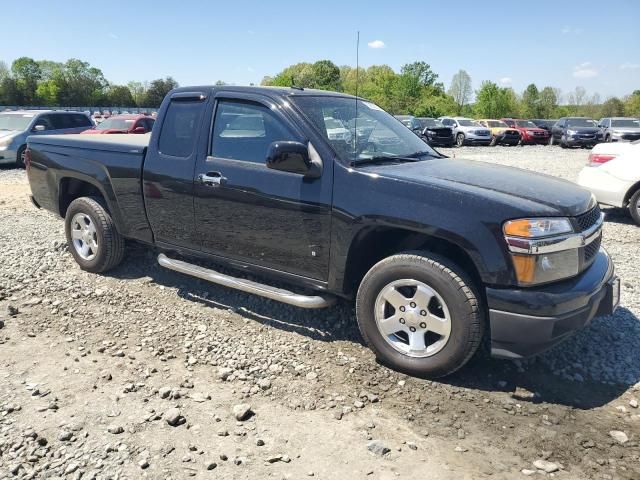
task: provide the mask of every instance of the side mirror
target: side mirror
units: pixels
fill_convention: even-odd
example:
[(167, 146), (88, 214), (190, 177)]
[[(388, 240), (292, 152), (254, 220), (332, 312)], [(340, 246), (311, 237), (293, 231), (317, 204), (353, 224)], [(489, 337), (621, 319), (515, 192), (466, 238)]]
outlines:
[(300, 174), (306, 177), (317, 178), (321, 176), (322, 166), (320, 159), (312, 160), (310, 155), (309, 148), (301, 142), (289, 141), (278, 141), (270, 143), (267, 153), (266, 164), (268, 168), (286, 172)]
[(38, 132), (45, 131), (45, 129), (46, 129), (44, 125), (39, 124), (34, 126), (33, 131)]
[(146, 131), (145, 127), (141, 126), (134, 128), (132, 132), (134, 134), (142, 134), (146, 133)]

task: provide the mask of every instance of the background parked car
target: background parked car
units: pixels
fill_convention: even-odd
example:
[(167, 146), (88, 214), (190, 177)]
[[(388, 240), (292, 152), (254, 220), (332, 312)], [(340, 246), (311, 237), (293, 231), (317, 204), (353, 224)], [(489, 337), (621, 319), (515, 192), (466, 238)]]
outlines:
[(346, 142), (350, 142), (352, 138), (352, 134), (344, 125), (341, 121), (335, 118), (331, 117), (325, 117), (324, 119), (327, 135), (330, 140), (342, 140)]
[(416, 133), (420, 133), (422, 129), (420, 122), (418, 121), (416, 117), (409, 115), (395, 115), (394, 117), (404, 124), (408, 128)]
[(606, 142), (631, 141), (640, 140), (640, 120), (628, 117), (612, 117), (610, 118), (602, 118), (598, 123), (603, 140)]
[(508, 145), (515, 145), (519, 144), (521, 138), (518, 130), (510, 127), (502, 121), (493, 119), (481, 119), (477, 122), (491, 130), (492, 138), (491, 145), (503, 144)]
[(586, 117), (563, 117), (553, 126), (551, 136), (549, 140), (549, 145), (558, 144), (563, 148), (578, 146), (585, 148), (592, 147), (601, 141), (602, 135), (595, 121)]
[(592, 191), (596, 197), (599, 203), (621, 208), (627, 208), (635, 223), (640, 225), (640, 140), (632, 143), (614, 144), (607, 143), (596, 145), (589, 158), (589, 163), (579, 174), (578, 181), (580, 185)]
[(143, 134), (151, 131), (155, 121), (153, 118), (142, 115), (117, 115), (106, 119), (94, 128), (89, 130), (85, 130), (82, 134), (113, 134), (117, 133), (138, 134)]
[(434, 146), (451, 147), (454, 145), (455, 141), (452, 129), (443, 125), (439, 120), (433, 118), (423, 117), (417, 117), (422, 129), (422, 137), (426, 140), (429, 145)]
[(458, 147), (465, 145), (489, 145), (492, 140), (491, 131), (472, 119), (463, 117), (440, 117), (439, 120), (446, 126), (451, 128), (454, 134), (455, 142)]
[(524, 119), (502, 118), (501, 120), (511, 127), (517, 129), (520, 134), (520, 145), (535, 144), (547, 144), (550, 136), (549, 132), (537, 126), (532, 121)]
[(531, 122), (535, 124), (536, 126), (545, 130), (550, 134), (553, 126), (557, 121), (557, 119), (531, 119)]
[(43, 135), (80, 133), (95, 126), (89, 117), (83, 113), (79, 112), (40, 110), (20, 110), (0, 113), (0, 164), (15, 163), (20, 167), (24, 167), (24, 155), (27, 137), (31, 135)]

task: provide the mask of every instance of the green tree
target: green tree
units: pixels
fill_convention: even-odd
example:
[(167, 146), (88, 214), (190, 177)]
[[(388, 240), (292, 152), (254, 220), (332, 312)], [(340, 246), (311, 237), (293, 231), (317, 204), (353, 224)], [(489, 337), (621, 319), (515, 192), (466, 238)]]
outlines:
[(29, 105), (34, 105), (36, 102), (36, 92), (38, 85), (38, 83), (42, 77), (42, 73), (37, 62), (31, 58), (27, 57), (21, 57), (13, 61), (11, 68), (11, 71), (16, 82), (18, 88), (21, 92), (24, 104)]
[(465, 106), (470, 102), (472, 93), (472, 85), (471, 78), (467, 72), (461, 69), (454, 75), (448, 92), (453, 98), (457, 106), (457, 113), (460, 114), (463, 112)]
[(612, 117), (623, 116), (625, 113), (625, 105), (622, 100), (616, 97), (611, 97), (605, 101), (602, 105), (601, 109), (601, 113), (602, 117)]
[(313, 68), (311, 63), (301, 62), (287, 67), (274, 77), (267, 77), (263, 78), (262, 85), (273, 86), (284, 86), (289, 87), (294, 85), (305, 88), (312, 88), (313, 82)]
[(167, 94), (173, 89), (178, 87), (178, 83), (171, 77), (167, 77), (164, 79), (158, 79), (151, 82), (145, 94), (142, 106), (152, 108), (158, 108)]
[(108, 88), (106, 99), (107, 103), (111, 106), (122, 107), (131, 107), (137, 105), (130, 90), (127, 86), (117, 85), (113, 85)]
[(430, 65), (423, 61), (419, 61), (403, 65), (401, 68), (401, 75), (408, 75), (415, 78), (420, 85), (426, 87), (435, 87), (441, 90), (444, 90), (442, 83), (437, 83), (438, 75), (434, 72), (432, 70)]
[(7, 65), (4, 61), (0, 61), (0, 84), (10, 73), (9, 69)]
[(135, 81), (130, 81), (127, 85), (136, 106), (141, 106), (143, 102), (147, 86), (143, 82)]
[(532, 83), (527, 86), (522, 95), (523, 112), (525, 117), (530, 118), (540, 118), (539, 105), (539, 93), (538, 89), (536, 85)]
[(629, 116), (640, 117), (640, 90), (637, 90), (633, 92), (633, 94), (626, 97), (624, 104), (624, 109), (625, 115)]
[(512, 88), (503, 88), (490, 81), (483, 81), (481, 87), (476, 93), (476, 101), (474, 105), (474, 112), (477, 116), (485, 118), (498, 118), (510, 116), (519, 116), (517, 96)]
[(60, 104), (59, 100), (59, 96), (60, 90), (58, 85), (56, 81), (52, 80), (46, 80), (38, 85), (36, 92), (37, 99), (39, 104), (49, 106), (57, 106)]
[(105, 98), (105, 90), (108, 84), (100, 69), (93, 67), (87, 62), (82, 61), (78, 59), (69, 59), (58, 72), (54, 72), (53, 79), (59, 87), (59, 94), (60, 104), (64, 106), (78, 106), (101, 105)]
[(7, 105), (19, 106), (25, 104), (24, 99), (22, 92), (18, 86), (17, 82), (14, 78), (10, 76), (6, 76), (0, 83), (0, 104)]
[(539, 115), (543, 118), (553, 118), (556, 114), (557, 109), (559, 100), (556, 92), (554, 88), (548, 86), (543, 88), (540, 92), (539, 97)]
[(334, 63), (328, 60), (322, 60), (314, 63), (311, 68), (312, 74), (312, 88), (316, 88), (324, 90), (328, 90), (337, 91), (341, 90), (340, 81), (340, 70)]

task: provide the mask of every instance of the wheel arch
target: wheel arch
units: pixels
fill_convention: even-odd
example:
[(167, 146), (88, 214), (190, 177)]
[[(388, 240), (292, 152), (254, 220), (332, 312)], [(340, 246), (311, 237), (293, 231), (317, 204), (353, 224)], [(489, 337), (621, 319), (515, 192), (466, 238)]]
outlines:
[(61, 217), (65, 217), (69, 205), (76, 199), (82, 197), (95, 197), (100, 200), (105, 208), (113, 218), (116, 229), (122, 233), (119, 213), (118, 209), (114, 207), (114, 203), (102, 185), (97, 181), (89, 177), (65, 176), (58, 179), (58, 211)]
[(624, 197), (623, 202), (623, 206), (628, 206), (630, 200), (633, 195), (639, 190), (640, 190), (640, 181), (638, 181), (630, 187)]
[(484, 292), (482, 276), (483, 266), (477, 264), (465, 248), (452, 239), (453, 235), (449, 237), (433, 235), (418, 231), (397, 227), (377, 227), (364, 227), (356, 234), (349, 248), (346, 263), (343, 290), (346, 295), (353, 295), (357, 290), (365, 274), (377, 263), (384, 258), (399, 253), (409, 251), (422, 251), (431, 252), (449, 260), (465, 271), (476, 285), (479, 292), (484, 296)]

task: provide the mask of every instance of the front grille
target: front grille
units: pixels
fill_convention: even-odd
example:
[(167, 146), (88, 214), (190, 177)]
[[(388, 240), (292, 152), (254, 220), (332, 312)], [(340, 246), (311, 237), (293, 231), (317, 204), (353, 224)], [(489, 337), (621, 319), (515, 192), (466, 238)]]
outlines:
[(574, 218), (580, 231), (584, 231), (596, 224), (600, 217), (601, 212), (599, 206), (595, 206), (594, 208), (587, 212)]
[(599, 250), (601, 245), (602, 236), (600, 233), (596, 239), (584, 248), (584, 261), (587, 265), (591, 262)]
[(536, 131), (534, 131), (533, 134), (535, 136), (546, 136), (547, 134), (546, 132)]

